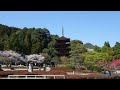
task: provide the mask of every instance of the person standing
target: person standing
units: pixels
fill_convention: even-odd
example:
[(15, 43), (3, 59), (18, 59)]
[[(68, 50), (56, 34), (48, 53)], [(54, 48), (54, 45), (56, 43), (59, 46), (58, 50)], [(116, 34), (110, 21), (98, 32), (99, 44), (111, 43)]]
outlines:
[(109, 75), (111, 75), (111, 71), (109, 69)]

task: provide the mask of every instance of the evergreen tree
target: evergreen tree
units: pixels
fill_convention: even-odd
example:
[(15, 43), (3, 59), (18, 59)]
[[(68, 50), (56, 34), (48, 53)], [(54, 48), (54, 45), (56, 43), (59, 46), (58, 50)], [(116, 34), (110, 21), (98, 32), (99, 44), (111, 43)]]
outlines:
[(4, 39), (4, 50), (10, 50), (10, 40), (7, 34), (6, 36), (5, 34)]
[(120, 59), (120, 43), (118, 42), (116, 42), (115, 46), (113, 48), (114, 53), (113, 58), (116, 59)]
[(99, 52), (101, 52), (101, 47), (100, 47), (96, 45), (94, 47), (94, 51)]

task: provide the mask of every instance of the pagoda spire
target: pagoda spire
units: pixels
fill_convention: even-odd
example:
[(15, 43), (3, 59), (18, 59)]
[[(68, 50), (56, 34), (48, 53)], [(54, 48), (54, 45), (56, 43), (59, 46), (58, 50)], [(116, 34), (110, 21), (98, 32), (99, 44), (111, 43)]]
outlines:
[(62, 36), (64, 36), (64, 30), (62, 25)]

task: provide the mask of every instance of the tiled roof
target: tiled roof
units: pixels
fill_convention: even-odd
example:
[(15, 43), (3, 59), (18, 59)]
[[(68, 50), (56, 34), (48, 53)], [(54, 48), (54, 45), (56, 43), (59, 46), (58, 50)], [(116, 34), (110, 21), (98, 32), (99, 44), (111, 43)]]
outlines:
[(67, 38), (63, 36), (57, 39), (58, 40), (67, 40), (71, 38)]

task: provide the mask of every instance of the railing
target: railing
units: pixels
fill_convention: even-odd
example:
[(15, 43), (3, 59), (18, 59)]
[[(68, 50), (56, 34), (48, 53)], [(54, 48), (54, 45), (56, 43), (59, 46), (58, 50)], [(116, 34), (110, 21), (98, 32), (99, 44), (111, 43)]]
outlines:
[[(56, 78), (57, 77), (63, 77), (63, 79), (65, 79), (65, 75), (8, 75), (8, 79), (46, 79), (49, 77), (54, 77), (55, 80)], [(25, 78), (23, 78), (23, 77), (24, 77)]]

